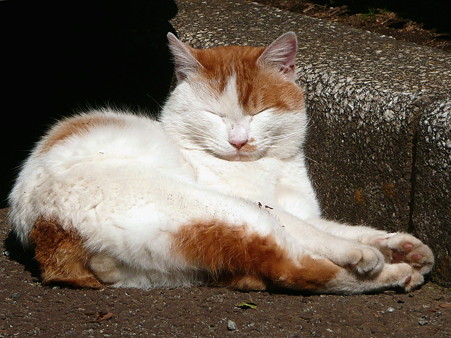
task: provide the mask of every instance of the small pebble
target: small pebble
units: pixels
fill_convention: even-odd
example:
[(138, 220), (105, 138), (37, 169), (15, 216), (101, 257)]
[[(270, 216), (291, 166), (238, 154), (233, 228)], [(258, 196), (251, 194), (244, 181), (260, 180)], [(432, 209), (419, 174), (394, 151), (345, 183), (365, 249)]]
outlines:
[(230, 331), (235, 331), (237, 329), (236, 324), (234, 321), (230, 320), (228, 320), (227, 325), (227, 329)]
[(16, 292), (12, 294), (11, 297), (13, 299), (19, 299), (21, 296), (22, 295), (18, 292)]
[(419, 325), (423, 326), (429, 323), (428, 322), (428, 321), (421, 319), (423, 320), (419, 320), (418, 323)]
[(386, 309), (386, 312), (393, 313), (391, 312), (395, 312), (395, 308), (391, 307), (390, 307)]

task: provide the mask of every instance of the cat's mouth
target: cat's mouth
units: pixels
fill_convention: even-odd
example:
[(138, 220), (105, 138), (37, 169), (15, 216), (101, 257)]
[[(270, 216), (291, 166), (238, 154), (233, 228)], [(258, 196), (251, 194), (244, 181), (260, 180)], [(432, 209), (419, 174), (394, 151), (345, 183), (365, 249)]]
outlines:
[(254, 161), (260, 158), (261, 156), (260, 157), (256, 151), (251, 152), (244, 151), (238, 150), (234, 151), (236, 152), (232, 152), (224, 156), (223, 155), (223, 159), (230, 161)]
[(254, 144), (250, 143), (246, 143), (246, 144), (240, 147), (229, 147), (226, 149), (222, 149), (210, 150), (211, 154), (217, 157), (227, 161), (240, 161), (244, 162), (249, 161), (253, 161), (257, 160), (261, 158), (265, 155), (265, 152), (260, 149)]

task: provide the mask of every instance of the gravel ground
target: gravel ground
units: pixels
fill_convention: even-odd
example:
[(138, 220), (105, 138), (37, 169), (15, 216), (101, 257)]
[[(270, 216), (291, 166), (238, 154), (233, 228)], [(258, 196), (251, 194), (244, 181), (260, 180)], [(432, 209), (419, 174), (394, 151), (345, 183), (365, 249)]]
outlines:
[(144, 336), (162, 336), (217, 337), (232, 335), (242, 336), (315, 337), (386, 337), (390, 336), (417, 337), (451, 337), (451, 291), (429, 282), (419, 290), (406, 294), (390, 292), (374, 295), (341, 296), (333, 295), (310, 295), (257, 292), (242, 293), (224, 288), (196, 287), (177, 289), (160, 289), (148, 290), (122, 289), (86, 290), (44, 286), (40, 284), (36, 267), (29, 253), (23, 251), (15, 242), (10, 234), (10, 228), (6, 220), (7, 209), (0, 209), (0, 235), (3, 246), (0, 257), (0, 272), (2, 276), (0, 291), (0, 337), (19, 336), (81, 336), (85, 337)]

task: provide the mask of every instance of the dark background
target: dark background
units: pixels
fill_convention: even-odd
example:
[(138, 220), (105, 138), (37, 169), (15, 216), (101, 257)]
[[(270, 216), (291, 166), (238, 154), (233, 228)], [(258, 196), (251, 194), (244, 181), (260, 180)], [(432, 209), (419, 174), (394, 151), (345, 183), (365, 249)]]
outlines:
[(169, 21), (176, 14), (177, 8), (174, 0), (12, 0), (0, 1), (0, 95), (2, 162), (0, 169), (0, 207), (6, 207), (6, 198), (22, 162), (28, 155), (34, 144), (50, 125), (60, 118), (90, 108), (108, 105), (119, 108), (125, 107), (155, 115), (164, 101), (171, 83), (173, 70), (166, 37), (168, 31), (175, 32)]

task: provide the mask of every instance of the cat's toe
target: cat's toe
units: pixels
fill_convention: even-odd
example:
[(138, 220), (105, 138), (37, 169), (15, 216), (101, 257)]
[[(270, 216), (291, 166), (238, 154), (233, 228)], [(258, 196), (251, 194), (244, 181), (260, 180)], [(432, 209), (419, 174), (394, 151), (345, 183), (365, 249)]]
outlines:
[(420, 286), (424, 283), (424, 276), (416, 270), (412, 270), (412, 274), (406, 279), (405, 279), (403, 287), (406, 292), (412, 291)]
[(359, 274), (364, 274), (371, 275), (376, 274), (381, 271), (384, 265), (384, 258), (381, 252), (374, 248), (370, 247), (364, 247), (355, 249), (351, 252), (352, 262), (349, 266), (354, 271)]

